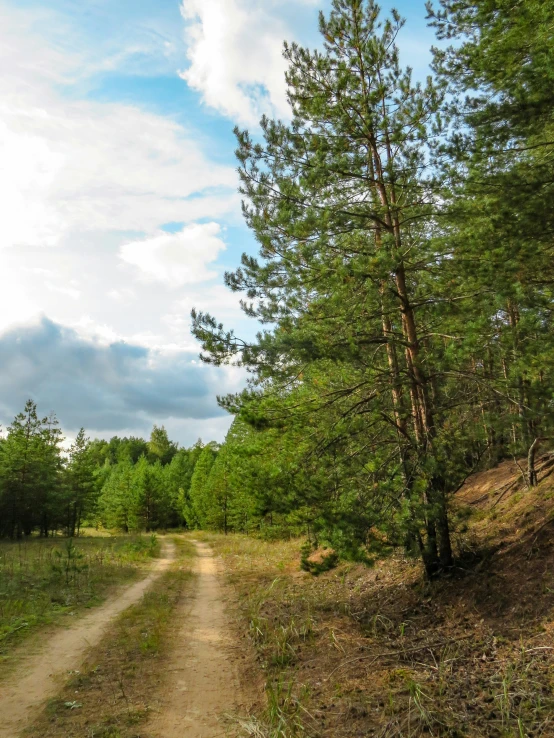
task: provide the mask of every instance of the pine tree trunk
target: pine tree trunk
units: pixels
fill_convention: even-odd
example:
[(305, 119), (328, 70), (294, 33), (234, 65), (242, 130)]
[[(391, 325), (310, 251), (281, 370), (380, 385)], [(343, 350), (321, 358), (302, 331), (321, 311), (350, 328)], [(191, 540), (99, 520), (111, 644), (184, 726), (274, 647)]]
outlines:
[(537, 437), (534, 440), (530, 447), (529, 446), (528, 457), (527, 480), (530, 487), (536, 487), (538, 483), (538, 478), (535, 466), (536, 453), (541, 439)]
[[(410, 300), (406, 279), (405, 269), (402, 259), (402, 227), (398, 217), (397, 201), (394, 182), (387, 180), (375, 133), (371, 132), (367, 138), (372, 155), (370, 166), (377, 196), (385, 213), (384, 219), (390, 233), (394, 239), (394, 251), (399, 259), (394, 275), (396, 290), (399, 299), (402, 318), (402, 330), (406, 344), (405, 355), (410, 382), (409, 391), (411, 400), (414, 429), (417, 442), (421, 449), (427, 451), (435, 435), (434, 423), (428, 395), (427, 378), (420, 365), (420, 346), (414, 310)], [(425, 543), (424, 563), (427, 576), (432, 577), (440, 570), (442, 561), (449, 567), (452, 563), (452, 554), (446, 504), (438, 506), (438, 520), (435, 519), (433, 500), (426, 499), (428, 507), (426, 529), (427, 539)], [(389, 131), (385, 130), (384, 135), (386, 146), (385, 153), (388, 163), (392, 163), (393, 156), (390, 141)], [(440, 543), (440, 556), (437, 540), (437, 531)], [(435, 492), (430, 489), (430, 496)]]

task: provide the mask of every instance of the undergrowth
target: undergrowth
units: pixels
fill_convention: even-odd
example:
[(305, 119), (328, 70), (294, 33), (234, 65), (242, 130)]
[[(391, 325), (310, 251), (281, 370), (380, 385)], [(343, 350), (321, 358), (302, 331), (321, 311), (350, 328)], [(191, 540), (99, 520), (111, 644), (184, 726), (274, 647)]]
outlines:
[(554, 544), (549, 487), (528, 496), (505, 497), (498, 506), (493, 488), (491, 508), (464, 517), (468, 527), (459, 530), (458, 569), (440, 582), (427, 583), (418, 564), (397, 554), (371, 568), (345, 563), (316, 577), (301, 571), (300, 541), (265, 543), (242, 536), (203, 535), (225, 560), (229, 578), (239, 596), (242, 625), (248, 629), (266, 676), (267, 707), (240, 722), (243, 735), (258, 738), (425, 738), (547, 738), (554, 735)]

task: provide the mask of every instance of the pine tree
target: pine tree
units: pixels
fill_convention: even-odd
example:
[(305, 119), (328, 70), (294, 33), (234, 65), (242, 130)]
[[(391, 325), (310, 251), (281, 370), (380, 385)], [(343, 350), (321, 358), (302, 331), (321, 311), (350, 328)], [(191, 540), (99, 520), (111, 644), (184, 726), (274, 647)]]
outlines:
[(208, 315), (193, 313), (193, 330), (204, 346), (206, 360), (218, 363), (230, 360), (238, 353), (266, 390), (281, 400), (299, 380), (306, 386), (301, 413), (322, 414), (331, 405), (341, 409), (317, 445), (337, 450), (343, 442), (335, 431), (340, 420), (343, 433), (361, 434), (360, 422), (366, 426), (365, 446), (382, 458), (401, 487), (397, 495), (409, 508), (403, 520), (418, 543), (429, 575), (452, 564), (447, 498), (459, 475), (449, 463), (448, 435), (442, 432), (437, 379), (445, 371), (442, 338), (434, 339), (437, 307), (444, 299), (440, 283), (429, 278), (444, 255), (435, 251), (434, 184), (429, 165), (429, 138), (437, 134), (441, 94), (429, 79), (425, 87), (412, 84), (409, 71), (400, 69), (395, 39), (403, 24), (397, 13), (380, 24), (377, 4), (358, 0), (334, 0), (330, 18), (319, 17), (325, 52), (312, 52), (296, 45), (286, 46), (288, 92), (293, 114), (292, 125), (262, 119), (264, 144), (255, 144), (246, 132), (237, 131), (245, 219), (261, 245), (260, 261), (244, 255), (242, 268), (225, 277), (231, 289), (245, 290), (253, 303), (244, 306), (249, 315), (279, 327), (259, 335), (257, 342), (244, 344)]
[(135, 512), (137, 504), (135, 499), (136, 489), (133, 483), (134, 467), (128, 459), (110, 468), (110, 474), (103, 486), (98, 503), (100, 520), (108, 528), (116, 528), (128, 532), (132, 529), (135, 523)]
[(215, 443), (209, 443), (202, 450), (195, 466), (191, 481), (190, 489), (187, 503), (184, 510), (184, 515), (188, 528), (199, 527), (204, 528), (208, 522), (210, 506), (210, 492), (209, 479), (211, 471), (218, 453), (218, 445)]
[(475, 379), (480, 383), (481, 405), (490, 443), (498, 454), (526, 452), (535, 439), (550, 432), (550, 406), (553, 375), (548, 357), (553, 350), (551, 237), (554, 199), (554, 96), (551, 89), (554, 71), (554, 9), (551, 4), (534, 0), (485, 2), (480, 0), (465, 3), (443, 0), (439, 11), (428, 5), (429, 14), (440, 40), (456, 40), (453, 45), (434, 50), (434, 64), (437, 75), (449, 89), (452, 98), (448, 108), (451, 124), (450, 136), (437, 151), (445, 163), (443, 192), (444, 228), (458, 279), (464, 282), (475, 295), (471, 320), (463, 327), (466, 334), (468, 325), (474, 329), (473, 359)]
[(47, 535), (57, 524), (56, 493), (59, 489), (61, 470), (61, 457), (59, 445), (61, 441), (61, 435), (55, 417), (39, 419), (36, 404), (30, 399), (26, 404), (24, 412), (17, 415), (8, 429), (7, 437), (0, 446), (0, 475), (1, 485), (0, 508), (0, 534), (19, 539), (24, 535), (30, 535), (35, 528), (39, 527), (41, 535)]
[(203, 446), (201, 442), (197, 442), (191, 449), (179, 449), (169, 464), (165, 468), (166, 482), (171, 500), (171, 504), (173, 513), (173, 525), (180, 525), (186, 521), (185, 510), (190, 509), (190, 503), (189, 494), (192, 476), (198, 459), (202, 451)]
[(164, 426), (159, 427), (154, 424), (148, 444), (148, 451), (153, 460), (159, 459), (163, 465), (170, 463), (170, 462), (177, 452), (177, 446), (169, 440), (167, 432)]
[(90, 441), (85, 435), (85, 431), (81, 427), (74, 442), (70, 448), (66, 476), (66, 482), (68, 494), (67, 499), (67, 529), (69, 537), (74, 537), (79, 532), (83, 518), (92, 512), (96, 501), (95, 496), (94, 462), (90, 453)]
[(167, 527), (171, 517), (171, 500), (160, 460), (151, 465), (145, 456), (142, 456), (134, 467), (132, 476), (133, 496), (133, 506), (131, 514), (132, 529), (150, 531)]

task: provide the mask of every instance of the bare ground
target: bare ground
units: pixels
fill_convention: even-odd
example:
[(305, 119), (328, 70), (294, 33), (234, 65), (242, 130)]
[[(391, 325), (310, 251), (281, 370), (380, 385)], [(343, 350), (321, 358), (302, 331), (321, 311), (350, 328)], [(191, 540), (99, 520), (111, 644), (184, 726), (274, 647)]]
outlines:
[(83, 660), (87, 651), (99, 643), (107, 627), (119, 614), (139, 600), (152, 583), (167, 569), (174, 556), (174, 544), (163, 541), (163, 557), (158, 559), (152, 572), (142, 580), (125, 589), (102, 606), (91, 612), (66, 630), (54, 633), (33, 653), (22, 657), (19, 664), (6, 680), (0, 682), (0, 738), (14, 738), (31, 722), (46, 700), (55, 695), (69, 672), (76, 670)]
[(238, 644), (226, 609), (225, 596), (218, 565), (209, 546), (195, 541), (197, 552), (196, 566), (197, 580), (195, 597), (192, 602), (183, 602), (177, 617), (180, 623), (180, 628), (165, 669), (156, 715), (148, 727), (148, 735), (157, 738), (212, 738), (235, 735), (235, 716), (247, 713), (253, 701), (254, 685), (244, 686), (241, 680), (245, 665), (243, 646)]

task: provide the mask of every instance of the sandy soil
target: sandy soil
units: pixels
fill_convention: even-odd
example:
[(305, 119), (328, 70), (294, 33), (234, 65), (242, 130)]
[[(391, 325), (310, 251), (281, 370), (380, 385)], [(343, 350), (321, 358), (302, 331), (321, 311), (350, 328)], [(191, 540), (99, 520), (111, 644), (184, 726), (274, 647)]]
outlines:
[(242, 687), (239, 677), (239, 668), (243, 665), (225, 609), (225, 598), (217, 563), (209, 546), (195, 541), (197, 552), (196, 566), (197, 580), (196, 593), (193, 602), (184, 603), (178, 616), (181, 624), (177, 642), (167, 663), (166, 679), (163, 685), (158, 714), (148, 727), (148, 734), (160, 738), (211, 738), (233, 735), (233, 723), (229, 716), (244, 714), (249, 706), (249, 698)]
[(175, 548), (172, 543), (163, 541), (162, 558), (157, 560), (154, 569), (147, 577), (128, 587), (105, 603), (77, 621), (73, 626), (48, 638), (36, 652), (23, 658), (5, 682), (0, 683), (0, 738), (15, 738), (32, 720), (45, 701), (56, 694), (62, 681), (66, 678), (69, 672), (78, 669), (84, 659), (86, 651), (98, 644), (111, 621), (127, 608), (139, 600), (154, 580), (166, 570), (174, 556)]

